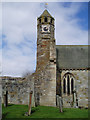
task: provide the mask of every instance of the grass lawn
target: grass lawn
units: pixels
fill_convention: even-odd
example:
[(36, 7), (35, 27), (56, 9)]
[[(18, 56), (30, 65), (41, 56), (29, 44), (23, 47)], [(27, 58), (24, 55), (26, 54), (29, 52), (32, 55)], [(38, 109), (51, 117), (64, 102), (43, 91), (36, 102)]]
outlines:
[(87, 109), (83, 109), (67, 108), (63, 108), (63, 113), (61, 113), (59, 112), (59, 108), (54, 107), (40, 106), (33, 108), (32, 107), (32, 112), (31, 116), (24, 116), (25, 113), (28, 112), (28, 106), (26, 105), (16, 105), (10, 104), (6, 109), (2, 104), (3, 111), (2, 109), (3, 115), (3, 120), (5, 120), (5, 118), (88, 118), (88, 111)]

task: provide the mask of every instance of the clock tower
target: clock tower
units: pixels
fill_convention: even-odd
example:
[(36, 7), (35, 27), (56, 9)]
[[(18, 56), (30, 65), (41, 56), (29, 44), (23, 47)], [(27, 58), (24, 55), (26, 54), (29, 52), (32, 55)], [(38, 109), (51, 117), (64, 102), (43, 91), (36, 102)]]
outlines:
[(45, 11), (40, 15), (42, 16), (38, 17), (37, 22), (37, 62), (36, 71), (35, 88), (35, 101), (36, 105), (54, 106), (56, 106), (56, 51), (55, 46), (54, 29), (55, 31), (54, 24), (54, 19), (47, 10), (43, 10)]

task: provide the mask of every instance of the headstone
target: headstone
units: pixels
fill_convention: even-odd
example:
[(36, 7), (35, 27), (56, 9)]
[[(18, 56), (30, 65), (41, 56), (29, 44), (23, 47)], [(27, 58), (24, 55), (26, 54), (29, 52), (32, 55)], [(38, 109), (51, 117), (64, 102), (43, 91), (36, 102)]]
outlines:
[(7, 90), (4, 94), (4, 107), (7, 107), (8, 105), (8, 92)]
[(76, 108), (78, 108), (78, 103), (77, 92), (76, 95)]
[(30, 92), (29, 101), (29, 110), (28, 115), (32, 114), (31, 113), (31, 110), (32, 98), (33, 91)]
[(56, 95), (56, 97), (57, 107), (59, 107), (59, 95)]
[(74, 89), (73, 94), (73, 106), (75, 109), (76, 105), (76, 91)]
[(62, 108), (63, 106), (62, 97), (59, 97), (59, 108), (60, 112), (63, 112)]

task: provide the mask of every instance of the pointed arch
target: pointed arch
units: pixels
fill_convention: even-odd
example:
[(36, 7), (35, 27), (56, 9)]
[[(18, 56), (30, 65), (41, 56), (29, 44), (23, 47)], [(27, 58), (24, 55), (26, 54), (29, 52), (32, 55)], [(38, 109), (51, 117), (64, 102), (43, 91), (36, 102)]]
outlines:
[(63, 84), (63, 93), (66, 93), (66, 81), (64, 77)]
[(62, 82), (63, 88), (62, 86), (63, 90), (62, 89), (63, 94), (69, 95), (74, 93), (73, 92), (75, 85), (75, 78), (73, 74), (68, 72), (66, 73), (65, 73), (63, 77)]
[(67, 93), (69, 96), (70, 92), (70, 78), (68, 74), (67, 76)]
[(72, 77), (71, 82), (71, 93), (73, 93), (74, 87), (74, 81)]

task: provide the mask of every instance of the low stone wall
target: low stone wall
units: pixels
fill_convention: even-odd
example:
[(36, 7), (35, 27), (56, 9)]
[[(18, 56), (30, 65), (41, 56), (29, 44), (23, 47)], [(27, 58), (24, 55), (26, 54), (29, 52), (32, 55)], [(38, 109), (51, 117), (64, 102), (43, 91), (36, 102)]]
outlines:
[[(29, 94), (32, 89), (34, 95), (34, 89), (33, 85), (34, 87), (34, 82), (30, 81), (30, 79), (20, 78), (5, 77), (2, 77), (2, 93), (3, 97), (2, 102), (5, 102), (3, 101), (4, 99), (4, 95), (7, 90), (8, 92), (8, 103), (15, 104), (29, 104)], [(32, 104), (34, 107), (34, 97), (33, 95), (33, 100)]]

